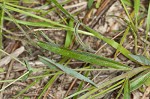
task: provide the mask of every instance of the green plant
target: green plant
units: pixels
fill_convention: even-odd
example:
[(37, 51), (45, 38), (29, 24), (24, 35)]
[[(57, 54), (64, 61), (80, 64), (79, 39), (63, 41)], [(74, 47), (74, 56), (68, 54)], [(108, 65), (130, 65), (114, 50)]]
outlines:
[[(78, 99), (86, 99), (84, 98), (93, 99), (103, 97), (108, 94), (116, 90), (119, 90), (116, 97), (117, 99), (122, 96), (126, 99), (130, 99), (131, 92), (139, 88), (143, 85), (149, 86), (150, 80), (150, 63), (149, 56), (147, 52), (148, 47), (147, 46), (149, 42), (148, 39), (149, 39), (148, 35), (150, 23), (150, 4), (147, 12), (145, 11), (147, 15), (145, 36), (144, 42), (148, 42), (143, 45), (145, 47), (141, 46), (144, 50), (143, 55), (138, 55), (139, 46), (138, 43), (138, 39), (142, 39), (139, 35), (139, 26), (140, 28), (143, 21), (140, 11), (141, 5), (140, 0), (135, 0), (133, 5), (130, 0), (119, 0), (127, 16), (127, 19), (119, 16), (109, 16), (112, 17), (116, 17), (123, 20), (126, 24), (122, 37), (120, 37), (120, 41), (118, 42), (110, 38), (104, 36), (100, 33), (96, 31), (84, 24), (79, 20), (75, 18), (75, 15), (70, 14), (62, 5), (66, 4), (72, 0), (67, 0), (64, 2), (59, 3), (57, 0), (49, 0), (42, 8), (52, 3), (56, 5), (46, 11), (42, 9), (37, 9), (20, 6), (18, 5), (18, 1), (13, 2), (9, 0), (0, 4), (0, 27), (0, 52), (1, 52), (9, 56), (27, 68), (27, 71), (22, 75), (16, 79), (6, 80), (0, 80), (1, 83), (11, 82), (0, 90), (0, 92), (4, 90), (18, 81), (35, 80), (13, 97), (15, 98), (19, 97), (26, 92), (33, 86), (37, 84), (41, 81), (43, 77), (48, 77), (50, 78), (39, 93), (38, 99), (46, 97), (48, 92), (53, 86), (60, 75), (66, 74), (72, 76), (76, 79), (80, 79), (80, 83), (78, 88), (75, 92), (70, 95), (66, 95), (65, 99), (71, 99), (69, 98)], [(29, 45), (35, 47), (44, 53), (46, 51), (61, 55), (61, 60), (57, 61), (53, 60), (49, 57), (39, 55), (39, 60), (49, 68), (34, 68), (29, 65), (28, 61), (23, 62), (19, 60), (20, 59), (13, 56), (2, 50), (2, 35), (9, 39), (21, 41), (25, 47)], [(128, 59), (138, 65), (133, 67), (127, 66), (127, 65), (109, 58), (108, 58), (91, 53), (90, 52), (94, 52), (92, 49), (82, 42), (82, 39), (80, 38), (80, 34), (94, 37), (103, 41), (112, 47), (117, 50), (114, 56), (115, 60), (120, 53)], [(32, 28), (57, 29), (62, 31), (66, 31), (65, 43), (62, 45), (55, 44), (45, 33), (39, 29), (39, 33), (35, 33), (35, 31), (32, 31)], [(116, 75), (110, 79), (108, 79), (102, 83), (99, 84), (92, 81), (92, 76), (88, 75), (93, 71), (113, 71), (120, 71), (123, 74)], [(60, 15), (62, 19), (57, 22), (49, 19), (50, 18), (43, 17), (49, 12), (58, 10), (63, 12), (66, 16)], [(17, 27), (14, 30), (21, 31), (24, 39), (20, 39), (20, 37), (13, 34), (12, 30), (8, 30), (4, 28), (4, 21), (12, 22)], [(134, 53), (131, 52), (123, 45), (127, 39), (127, 35), (133, 35), (134, 39)], [(73, 59), (78, 60), (84, 63), (83, 67), (73, 69), (68, 66), (68, 63)], [(88, 50), (89, 52), (86, 52), (79, 49), (75, 50), (72, 49), (71, 46), (75, 41), (76, 38), (77, 44), (81, 45), (84, 50)], [(31, 21), (16, 19), (14, 14), (12, 13), (16, 13), (25, 17)], [(32, 2), (28, 0), (23, 0), (23, 3), (35, 4), (38, 2)], [(88, 7), (91, 8), (94, 0), (88, 0)], [(31, 75), (38, 71), (43, 72), (37, 76)], [(133, 7), (133, 11), (128, 11), (127, 7)], [(88, 88), (84, 88), (86, 83), (90, 83), (90, 87), (89, 85)], [(31, 37), (27, 31), (33, 33)], [(79, 28), (80, 25), (83, 28)], [(44, 38), (47, 41), (43, 41)], [(6, 35), (8, 34), (13, 36)], [(42, 38), (42, 40), (38, 40)], [(34, 39), (30, 38), (33, 37)]]

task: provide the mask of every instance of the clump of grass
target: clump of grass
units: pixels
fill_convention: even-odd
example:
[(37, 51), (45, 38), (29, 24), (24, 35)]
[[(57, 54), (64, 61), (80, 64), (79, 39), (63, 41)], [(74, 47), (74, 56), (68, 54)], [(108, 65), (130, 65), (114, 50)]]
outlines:
[[(3, 91), (11, 85), (18, 81), (24, 81), (30, 79), (35, 80), (27, 86), (17, 94), (13, 97), (15, 98), (19, 97), (26, 92), (33, 86), (37, 84), (41, 81), (43, 77), (47, 76), (51, 78), (45, 85), (39, 94), (38, 99), (41, 99), (42, 97), (46, 98), (49, 92), (55, 83), (58, 77), (63, 74), (67, 74), (72, 76), (82, 81), (80, 85), (76, 91), (70, 95), (65, 95), (67, 96), (62, 98), (67, 99), (71, 99), (69, 98), (78, 99), (83, 99), (87, 98), (91, 99), (103, 97), (108, 94), (116, 90), (119, 90), (118, 94), (116, 98), (122, 96), (126, 99), (130, 99), (132, 91), (136, 90), (146, 83), (144, 82), (149, 82), (150, 72), (150, 67), (149, 69), (150, 62), (149, 58), (142, 55), (138, 55), (138, 41), (139, 37), (138, 33), (140, 25), (140, 20), (138, 17), (140, 13), (141, 4), (140, 0), (135, 0), (134, 5), (128, 0), (122, 0), (120, 1), (127, 15), (128, 19), (124, 19), (127, 24), (125, 31), (119, 43), (111, 39), (104, 36), (100, 33), (87, 26), (77, 19), (66, 10), (64, 9), (62, 5), (67, 3), (71, 1), (71, 0), (66, 1), (61, 4), (56, 1), (58, 0), (50, 0), (56, 6), (47, 11), (43, 10), (39, 10), (31, 8), (23, 7), (16, 4), (18, 2), (12, 3), (6, 2), (0, 3), (1, 10), (0, 19), (1, 28), (0, 33), (0, 52), (1, 52), (10, 56), (24, 66), (26, 66), (27, 70), (24, 74), (16, 79), (8, 80), (4, 80), (0, 81), (1, 82), (11, 82), (0, 90)], [(29, 45), (45, 51), (53, 52), (53, 53), (62, 55), (62, 59), (58, 62), (54, 61), (48, 57), (44, 56), (39, 56), (39, 60), (49, 68), (44, 69), (40, 69), (34, 68), (29, 65), (28, 61), (23, 62), (7, 53), (2, 49), (2, 30), (12, 34), (11, 31), (7, 31), (7, 30), (3, 28), (4, 20), (12, 22), (16, 25), (16, 28), (22, 32), (25, 38), (26, 43), (25, 46)], [(108, 58), (85, 52), (77, 51), (68, 48), (73, 44), (75, 38), (81, 46), (89, 51), (91, 51), (82, 41), (79, 35), (81, 34), (94, 37), (104, 41), (109, 45), (116, 49), (115, 58), (117, 58), (118, 53), (120, 53), (130, 60), (140, 65), (139, 66), (131, 67), (121, 63)], [(32, 40), (32, 39), (25, 29), (27, 28), (31, 31), (31, 28), (39, 28), (39, 27), (63, 30), (67, 32), (65, 40), (64, 46), (60, 46), (55, 44), (49, 37), (42, 32), (38, 34), (33, 33), (36, 40)], [(120, 75), (116, 76), (100, 84), (96, 83), (92, 81), (92, 77), (87, 77), (90, 72), (95, 70), (100, 71), (110, 70), (125, 71)], [(56, 22), (51, 20), (45, 17), (41, 17), (45, 14), (51, 11), (57, 11), (56, 8), (63, 12), (66, 16), (61, 20), (65, 20), (66, 25), (62, 21)], [(134, 38), (134, 53), (133, 53), (126, 49), (123, 45), (129, 34), (131, 31)], [(66, 66), (72, 58), (74, 59), (82, 61), (86, 63), (82, 68), (72, 69)], [(146, 22), (145, 40), (148, 42), (148, 35), (150, 23), (150, 5), (149, 5)], [(17, 13), (26, 17), (36, 20), (37, 22), (28, 21), (24, 21), (19, 19), (17, 19), (13, 16), (12, 12)], [(14, 36), (10, 37), (4, 34), (6, 38), (8, 37), (13, 40), (16, 39), (22, 42), (24, 41), (18, 37)], [(94, 64), (99, 66), (103, 66), (108, 69), (98, 69), (88, 65), (92, 65)], [(94, 3), (94, 0), (88, 0), (88, 7), (91, 8)], [(42, 74), (38, 76), (32, 76), (32, 73), (36, 73), (38, 71), (42, 71)], [(84, 89), (86, 83), (92, 84), (88, 88)], [(128, 11), (127, 7), (132, 7), (135, 9), (132, 11)], [(42, 15), (37, 15), (33, 12), (40, 12), (44, 14)], [(147, 48), (145, 43), (144, 50), (146, 54)], [(40, 38), (44, 38), (47, 42), (43, 42)], [(84, 29), (79, 28), (79, 23)], [(77, 71), (85, 72), (81, 74)], [(66, 19), (71, 20), (67, 23)], [(27, 1), (25, 0), (24, 3), (27, 3)], [(28, 2), (29, 4), (33, 2)]]

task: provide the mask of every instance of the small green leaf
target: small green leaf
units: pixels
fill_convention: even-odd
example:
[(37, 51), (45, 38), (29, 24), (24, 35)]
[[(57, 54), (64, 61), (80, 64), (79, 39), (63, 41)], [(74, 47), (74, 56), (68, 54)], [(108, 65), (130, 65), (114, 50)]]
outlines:
[(150, 65), (150, 60), (144, 56), (140, 55), (131, 55), (130, 53), (130, 56), (138, 62), (143, 64), (146, 65)]
[(79, 79), (87, 82), (97, 87), (97, 85), (92, 81), (86, 77), (77, 72), (72, 69), (62, 65), (54, 62), (54, 61), (47, 58), (47, 59), (44, 57), (40, 56), (38, 56), (44, 60), (46, 59), (46, 62), (48, 60), (49, 64), (52, 64), (50, 65), (58, 68), (66, 73), (75, 77)]

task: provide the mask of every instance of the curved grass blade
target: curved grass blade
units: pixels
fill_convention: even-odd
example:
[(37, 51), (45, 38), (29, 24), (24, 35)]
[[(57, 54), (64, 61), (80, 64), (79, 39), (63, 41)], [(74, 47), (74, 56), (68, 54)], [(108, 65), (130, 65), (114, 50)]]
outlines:
[(131, 92), (137, 89), (143, 85), (144, 83), (145, 85), (145, 81), (150, 77), (150, 72), (147, 73), (139, 77), (135, 80), (132, 82), (131, 82), (130, 86)]
[[(51, 66), (57, 67), (58, 68), (66, 73), (75, 77), (79, 79), (87, 82), (97, 87), (97, 85), (92, 81), (86, 77), (77, 72), (72, 69), (62, 65), (54, 62), (54, 61), (47, 58), (46, 58)], [(46, 57), (38, 56), (44, 60), (45, 58)]]
[(91, 47), (86, 44), (84, 44), (84, 43), (80, 37), (78, 33), (78, 29), (80, 25), (80, 22), (77, 22), (74, 28), (74, 34), (76, 38), (77, 42), (79, 42), (80, 45), (86, 50), (90, 51), (91, 52), (95, 52)]
[(107, 58), (101, 57), (94, 54), (92, 54), (85, 52), (74, 51), (67, 49), (59, 47), (57, 45), (50, 43), (38, 42), (37, 44), (41, 47), (45, 49), (53, 52), (67, 57), (72, 58), (79, 60), (84, 61), (88, 63), (96, 64), (97, 65), (109, 67), (113, 68), (122, 69), (126, 69), (130, 70), (130, 67), (127, 66), (120, 63)]
[(144, 56), (140, 55), (134, 55), (130, 54), (130, 56), (138, 62), (143, 64), (146, 65), (150, 65), (150, 60)]
[(124, 88), (124, 99), (130, 99), (130, 91), (129, 80), (130, 79), (126, 78)]

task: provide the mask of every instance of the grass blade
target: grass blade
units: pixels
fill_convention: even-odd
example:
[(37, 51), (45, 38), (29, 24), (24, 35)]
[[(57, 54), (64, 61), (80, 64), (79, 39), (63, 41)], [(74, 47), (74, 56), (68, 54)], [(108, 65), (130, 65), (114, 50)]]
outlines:
[[(149, 0), (149, 5), (147, 17), (146, 24), (146, 33), (145, 38), (147, 42), (148, 36), (148, 35), (150, 28), (150, 2)], [(145, 50), (144, 48), (145, 51), (143, 52), (145, 52), (147, 48), (146, 47), (146, 43), (145, 46)]]
[[(72, 33), (73, 35), (73, 32), (69, 30), (68, 29), (66, 36), (65, 43), (64, 47), (67, 48), (69, 47), (72, 42), (73, 37)], [(69, 23), (69, 27), (72, 27), (73, 29), (74, 25), (74, 20), (70, 19)]]
[[(130, 52), (122, 46), (113, 40), (107, 38), (102, 35), (94, 30), (90, 28), (85, 25), (83, 25), (84, 27), (85, 28), (90, 32), (96, 36), (97, 38), (101, 39), (106, 42), (106, 43), (110, 45), (114, 48), (117, 49), (125, 56), (131, 60), (133, 60), (132, 57), (129, 56)], [(119, 48), (120, 49), (118, 49), (118, 48)]]
[(39, 79), (37, 79), (34, 81), (29, 85), (18, 93), (18, 94), (13, 97), (13, 99), (17, 99), (17, 97), (18, 97), (24, 93), (37, 83), (39, 82), (41, 78)]
[(140, 0), (136, 0), (134, 1), (134, 5), (135, 17), (135, 23), (136, 29), (138, 26), (138, 17), (140, 16), (138, 16), (140, 5)]
[(73, 20), (75, 20), (75, 18), (69, 13), (67, 13), (69, 12), (65, 10), (62, 6), (63, 5), (61, 5), (55, 0), (51, 0), (63, 13)]
[(38, 97), (37, 99), (41, 99), (43, 95), (46, 91), (49, 87), (50, 88), (55, 81), (59, 74), (60, 76), (60, 73), (59, 72), (55, 74), (48, 82), (44, 87), (41, 93)]
[[(120, 46), (122, 46), (124, 42), (125, 41), (127, 36), (129, 32), (130, 27), (127, 27), (127, 28), (124, 33), (122, 39), (121, 37)], [(117, 57), (118, 52), (119, 54), (119, 48), (121, 47), (118, 47), (114, 56), (115, 60)]]
[[(2, 31), (3, 25), (4, 15), (4, 11), (1, 7), (0, 12), (0, 48), (1, 50), (3, 45), (2, 44)], [(2, 53), (0, 51), (0, 60), (1, 58)], [(3, 5), (5, 5), (5, 2), (3, 2)]]
[(133, 1), (129, 0), (122, 0), (126, 5), (131, 6), (132, 6), (132, 3), (131, 2)]
[(94, 99), (95, 99), (100, 97), (112, 91), (115, 91), (113, 90), (120, 87), (117, 87), (121, 85), (119, 84), (122, 84), (124, 81), (124, 79), (120, 81), (115, 84), (104, 90), (103, 90), (97, 94), (94, 95), (89, 98)]
[[(65, 27), (65, 25), (62, 25), (57, 22), (52, 21), (48, 19), (44, 18), (40, 16), (38, 16), (34, 14), (21, 10), (7, 5), (5, 5), (5, 9), (6, 8), (9, 10), (13, 11), (24, 14), (28, 16), (30, 16), (36, 18), (40, 20), (42, 20), (46, 22), (48, 22), (54, 25)], [(3, 5), (0, 4), (0, 5), (3, 9)]]
[(146, 65), (150, 65), (150, 60), (144, 56), (140, 55), (129, 55), (138, 62), (143, 64)]
[(135, 80), (133, 82), (132, 81), (130, 85), (131, 91), (131, 92), (137, 89), (142, 86), (145, 82), (150, 76), (150, 72), (147, 73), (139, 77)]
[(38, 42), (37, 44), (41, 47), (45, 49), (61, 55), (72, 58), (79, 60), (85, 61), (85, 62), (94, 64), (98, 65), (103, 66), (114, 68), (121, 69), (130, 69), (129, 67), (120, 63), (107, 58), (101, 57), (94, 54), (92, 54), (85, 52), (74, 51), (62, 48), (57, 46), (57, 45), (50, 43)]
[(130, 99), (130, 92), (129, 79), (126, 78), (124, 88), (124, 99)]
[(136, 53), (137, 53), (137, 49), (138, 51), (137, 46), (137, 29), (133, 22), (133, 21), (125, 5), (124, 0), (120, 0), (127, 15), (130, 22), (129, 25), (131, 28), (134, 38), (135, 52)]
[[(75, 77), (79, 79), (87, 82), (95, 86), (97, 86), (95, 83), (86, 77), (77, 72), (72, 69), (57, 63), (56, 63), (53, 61), (47, 58), (48, 61), (50, 65), (54, 65), (53, 66), (58, 68), (65, 72), (66, 73)], [(40, 56), (40, 58), (45, 59), (44, 57)]]

